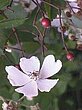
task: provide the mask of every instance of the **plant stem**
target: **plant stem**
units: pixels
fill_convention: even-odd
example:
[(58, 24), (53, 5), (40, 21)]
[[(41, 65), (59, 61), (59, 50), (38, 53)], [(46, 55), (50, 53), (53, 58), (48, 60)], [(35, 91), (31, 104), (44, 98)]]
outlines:
[(45, 3), (50, 6), (58, 10), (60, 8), (50, 3), (43, 0), (41, 1), (44, 3)]
[(24, 52), (22, 48), (22, 45), (21, 44), (17, 33), (15, 27), (11, 29), (13, 30), (13, 31), (17, 41), (21, 49), (22, 53), (22, 58), (24, 56)]
[(40, 11), (40, 9), (38, 9), (35, 16), (33, 23), (33, 25), (37, 30), (39, 34), (38, 37), (39, 41), (41, 45), (41, 50), (43, 58), (44, 56), (44, 37), (40, 30), (39, 29), (36, 23), (37, 17)]
[(26, 97), (24, 96), (22, 96), (17, 102), (21, 103), (20, 102)]
[[(63, 43), (63, 45), (67, 53), (68, 53), (68, 51), (67, 47), (65, 43), (64, 37), (64, 33), (61, 29), (61, 35)], [(61, 17), (61, 9), (59, 8), (58, 12), (59, 10), (59, 17), (60, 23), (60, 27), (62, 30), (62, 26)]]

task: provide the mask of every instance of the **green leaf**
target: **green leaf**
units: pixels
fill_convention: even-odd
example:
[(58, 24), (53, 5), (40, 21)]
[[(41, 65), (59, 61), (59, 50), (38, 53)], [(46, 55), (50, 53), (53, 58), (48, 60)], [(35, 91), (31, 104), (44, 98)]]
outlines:
[(27, 18), (22, 18), (24, 19), (18, 19), (6, 20), (0, 22), (0, 29), (6, 29), (19, 26), (19, 25), (23, 24), (26, 19)]
[(0, 9), (4, 8), (3, 7), (8, 5), (10, 0), (0, 0)]
[[(45, 9), (47, 12), (49, 18), (51, 18), (51, 7), (49, 5), (45, 4), (44, 5)], [(51, 0), (48, 0), (48, 2), (49, 4)]]
[[(39, 48), (39, 44), (36, 42), (24, 42), (23, 44), (24, 50), (28, 53), (33, 53)], [(28, 49), (28, 47), (29, 47), (29, 48)]]
[(82, 19), (80, 19), (74, 15), (71, 17), (73, 23), (75, 27), (80, 28), (82, 29)]
[(16, 101), (20, 98), (20, 94), (19, 94), (16, 92), (15, 91), (12, 95), (12, 100)]
[[(7, 10), (6, 9), (5, 14), (8, 18), (9, 20), (12, 19), (16, 19), (19, 18), (17, 19), (26, 18), (28, 14), (27, 13), (21, 5), (15, 5), (17, 6), (13, 5), (12, 6), (12, 10), (15, 12), (9, 11), (11, 10)], [(21, 15), (20, 13), (21, 11)]]
[(0, 56), (3, 55), (4, 55), (3, 51), (0, 47)]
[(68, 83), (69, 83), (71, 79), (71, 75), (68, 73), (63, 73), (60, 75), (61, 74), (56, 74), (56, 76), (59, 80), (57, 84), (52, 91), (56, 96), (60, 96), (61, 95), (66, 91)]

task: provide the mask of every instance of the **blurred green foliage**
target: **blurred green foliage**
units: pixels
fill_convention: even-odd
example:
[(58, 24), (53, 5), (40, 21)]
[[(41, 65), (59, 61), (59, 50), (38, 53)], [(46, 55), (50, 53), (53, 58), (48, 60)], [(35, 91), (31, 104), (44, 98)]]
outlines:
[[(62, 40), (60, 35), (55, 28), (51, 28), (46, 30), (46, 33), (44, 41), (46, 46), (48, 50), (46, 52), (45, 50), (45, 55), (52, 54), (57, 58), (55, 59), (59, 59), (63, 62), (63, 66), (60, 72), (52, 77), (53, 78), (59, 78), (60, 80), (56, 86), (48, 93), (39, 93), (39, 96), (35, 97), (33, 101), (24, 100), (23, 103), (29, 106), (29, 105), (33, 105), (37, 103), (39, 103), (41, 110), (82, 110), (82, 61), (82, 51), (79, 51), (75, 49), (75, 42), (69, 41), (67, 37), (66, 36), (65, 41), (67, 45), (69, 48), (69, 50), (74, 52), (75, 56), (74, 60), (72, 61), (71, 62), (66, 59), (66, 51), (64, 50)], [(15, 11), (14, 12), (7, 10), (6, 9), (5, 14), (8, 18), (7, 20), (1, 13), (0, 16), (0, 96), (4, 97), (6, 99), (17, 100), (22, 96), (14, 91), (14, 87), (12, 87), (7, 79), (7, 74), (5, 70), (5, 66), (8, 65), (13, 65), (18, 63), (21, 56), (19, 54), (16, 54), (16, 51), (12, 51), (12, 53), (4, 52), (4, 47), (7, 40), (11, 45), (15, 45), (17, 42), (16, 38), (14, 34), (13, 33), (9, 39), (10, 32), (11, 34), (12, 32), (12, 28), (15, 27), (19, 38), (22, 43), (23, 48), (25, 52), (25, 56), (29, 56), (34, 55), (38, 56), (41, 60), (42, 57), (41, 54), (41, 46), (39, 42), (37, 42), (37, 38), (32, 32), (38, 35), (38, 33), (35, 27), (32, 25), (35, 14), (37, 10), (37, 7), (29, 16), (29, 14), (25, 12), (21, 5), (16, 5), (18, 6), (14, 6), (11, 8)], [(57, 13), (58, 13), (57, 10), (45, 4), (43, 8), (46, 12), (51, 20), (56, 17)], [(60, 5), (64, 6), (64, 0), (45, 0), (55, 5)], [(0, 0), (0, 10), (4, 9), (10, 2), (10, 0)], [(41, 31), (44, 29), (41, 27), (40, 20), (41, 16), (40, 14), (37, 20), (37, 24), (38, 24)], [(2, 101), (0, 101), (0, 110), (1, 110), (1, 107)], [(25, 110), (25, 108), (20, 108), (20, 110)], [(76, 21), (74, 17), (71, 19), (74, 19)], [(81, 26), (78, 24), (81, 28), (82, 26), (81, 24)]]

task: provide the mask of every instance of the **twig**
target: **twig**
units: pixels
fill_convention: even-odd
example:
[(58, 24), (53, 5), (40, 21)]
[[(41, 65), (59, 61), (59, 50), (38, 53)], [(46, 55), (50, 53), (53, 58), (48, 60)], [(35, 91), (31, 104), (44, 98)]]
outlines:
[(22, 96), (17, 102), (21, 103), (20, 102), (26, 97), (24, 96)]
[(4, 44), (4, 48), (6, 44), (7, 46), (7, 43), (10, 38), (10, 36), (11, 38), (14, 33), (13, 31), (12, 31), (6, 40)]
[(14, 64), (14, 62), (10, 59), (8, 55), (6, 53), (4, 48), (3, 54), (4, 53), (5, 58), (12, 64)]
[(39, 33), (38, 38), (41, 45), (42, 56), (44, 57), (44, 36), (45, 30), (42, 34), (41, 32), (36, 24), (37, 17), (39, 13), (40, 9), (38, 9), (33, 22), (33, 26), (37, 29), (38, 33)]
[(42, 2), (47, 4), (52, 7), (58, 10), (60, 8), (50, 3), (43, 0), (42, 1)]
[(12, 6), (13, 0), (11, 0), (10, 4), (7, 6), (11, 7)]
[(68, 1), (65, 1), (73, 13), (75, 14), (75, 13), (70, 5)]
[(38, 9), (35, 16), (33, 21), (33, 25), (37, 30), (41, 38), (42, 37), (43, 38), (42, 34), (37, 25), (36, 24), (37, 17), (40, 11), (40, 9)]
[(43, 32), (43, 41), (42, 42), (43, 46), (42, 44), (43, 55), (44, 57), (44, 47), (45, 45), (44, 40), (46, 31), (46, 27)]
[(24, 56), (24, 52), (22, 48), (22, 46), (18, 37), (18, 35), (15, 28), (16, 27), (12, 28), (13, 31), (17, 41), (21, 49), (22, 53), (22, 58)]
[(18, 31), (26, 32), (30, 33), (36, 37), (37, 37), (37, 33), (36, 35), (35, 33), (30, 31), (26, 29), (27, 30), (20, 30)]
[(0, 95), (0, 100), (4, 102), (5, 102), (5, 99), (1, 96)]
[(7, 19), (9, 18), (5, 15), (4, 10), (0, 10), (0, 14), (6, 18)]
[(67, 53), (68, 53), (68, 51), (67, 47), (65, 43), (64, 36), (64, 31), (63, 33), (62, 28), (61, 15), (61, 9), (59, 8), (58, 12), (59, 10), (59, 18), (60, 22), (61, 34), (62, 39), (64, 47)]
[(21, 49), (10, 46), (5, 46), (5, 48), (14, 49), (14, 50), (23, 51)]

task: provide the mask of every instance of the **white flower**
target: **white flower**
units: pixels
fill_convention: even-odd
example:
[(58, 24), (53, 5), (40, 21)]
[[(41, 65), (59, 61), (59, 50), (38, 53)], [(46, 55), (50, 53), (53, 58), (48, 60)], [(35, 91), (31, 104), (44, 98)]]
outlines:
[[(26, 11), (28, 13), (35, 9), (37, 6), (32, 0), (13, 0), (14, 4), (18, 4), (18, 3), (22, 4), (22, 5)], [(39, 4), (40, 2), (41, 4), (41, 0), (37, 0)], [(34, 0), (35, 2), (37, 1), (35, 0)]]
[(19, 46), (19, 44), (11, 45), (8, 41), (7, 44), (5, 47), (5, 51), (11, 53), (11, 52), (15, 52), (19, 54), (21, 58), (22, 55), (22, 51), (20, 45), (22, 46), (23, 45), (22, 41)]
[(11, 50), (8, 46), (6, 49), (5, 47), (5, 51), (9, 52), (10, 54), (12, 52), (12, 48)]
[[(52, 22), (51, 20), (51, 26), (53, 27), (57, 27), (58, 28), (58, 32), (62, 33), (61, 32), (61, 28), (60, 30), (61, 26), (62, 23), (62, 27), (64, 25), (63, 18), (62, 14), (61, 17), (60, 19), (59, 16), (58, 14), (57, 16), (55, 19), (54, 18)], [(64, 32), (64, 36), (65, 34), (67, 36), (69, 32), (69, 30), (67, 30)], [(60, 20), (61, 18), (61, 24), (60, 25)]]
[(76, 13), (78, 12), (80, 7), (78, 6), (77, 1), (78, 0), (65, 0), (68, 1), (70, 6), (71, 6), (73, 11)]
[(5, 110), (9, 110), (7, 109), (8, 105), (5, 101), (2, 105), (2, 109)]
[(67, 1), (72, 2), (76, 2), (78, 0), (64, 0)]
[(78, 5), (79, 4), (72, 2), (69, 3), (69, 4), (72, 8), (72, 9), (76, 14), (78, 12), (80, 7), (76, 5)]
[[(26, 3), (29, 3), (29, 6), (24, 8), (26, 11), (26, 12), (30, 12), (36, 8), (38, 6), (31, 0), (26, 0)], [(41, 1), (42, 0), (37, 0), (40, 5)], [(33, 1), (37, 2), (35, 0)]]
[(5, 68), (8, 74), (8, 76), (7, 77), (12, 85), (13, 86), (17, 86), (18, 88), (14, 90), (17, 91), (19, 93), (25, 94), (23, 95), (29, 97), (37, 96), (38, 94), (38, 89), (42, 92), (48, 92), (55, 86), (59, 79), (53, 79), (55, 80), (50, 79), (46, 79), (52, 76), (58, 72), (60, 71), (58, 70), (60, 70), (62, 66), (62, 62), (59, 60), (58, 59), (55, 63), (55, 59), (53, 55), (47, 55), (49, 56), (45, 57), (43, 64), (40, 70), (40, 62), (38, 58), (34, 56), (33, 56), (29, 59), (28, 59), (24, 57), (20, 59), (20, 68), (23, 70), (21, 71), (16, 68), (17, 67), (11, 66), (6, 66), (6, 68)]
[[(57, 16), (55, 19), (54, 18), (52, 22), (51, 20), (51, 25), (54, 27), (60, 27), (60, 19), (58, 14)], [(62, 14), (61, 16), (61, 22), (63, 25)]]
[(25, 98), (27, 98), (27, 100), (32, 101), (33, 99), (34, 98), (29, 96)]

